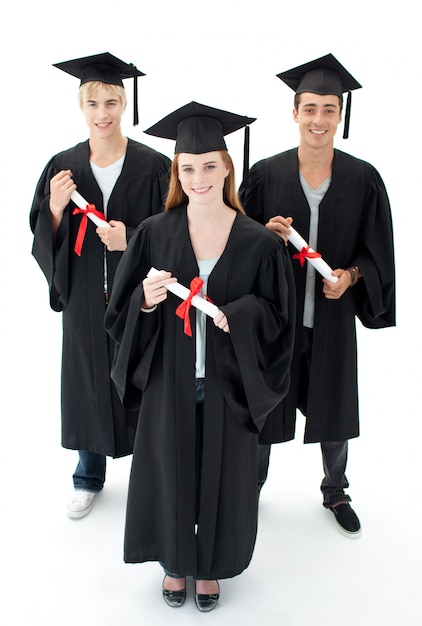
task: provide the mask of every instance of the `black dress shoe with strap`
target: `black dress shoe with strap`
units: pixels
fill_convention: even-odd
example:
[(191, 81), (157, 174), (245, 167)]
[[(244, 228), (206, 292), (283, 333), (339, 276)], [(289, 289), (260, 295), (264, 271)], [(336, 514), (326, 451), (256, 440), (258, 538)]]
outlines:
[(217, 605), (219, 598), (219, 592), (214, 594), (199, 594), (195, 592), (195, 602), (197, 607), (199, 611), (204, 612), (208, 612), (214, 609)]
[[(186, 587), (183, 589), (175, 591), (165, 589), (163, 585), (162, 593), (163, 597), (166, 604), (172, 608), (176, 608), (180, 607), (184, 604), (186, 597)], [(164, 586), (164, 580), (163, 583)]]

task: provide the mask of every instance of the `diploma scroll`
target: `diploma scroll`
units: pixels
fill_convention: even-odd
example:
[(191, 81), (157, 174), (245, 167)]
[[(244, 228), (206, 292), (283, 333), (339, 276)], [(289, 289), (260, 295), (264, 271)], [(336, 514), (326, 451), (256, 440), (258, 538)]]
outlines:
[[(213, 304), (200, 295), (196, 295), (192, 297), (191, 304), (212, 318), (214, 318), (219, 311), (218, 307)], [(166, 285), (166, 289), (167, 289), (182, 299), (185, 300), (190, 296), (190, 290), (179, 283), (173, 283)], [(160, 271), (153, 267), (152, 266), (147, 275), (148, 277), (160, 275)]]
[(98, 227), (106, 227), (111, 228), (107, 221), (101, 218), (94, 213), (86, 210), (89, 204), (76, 190), (71, 193), (71, 199), (76, 205), (80, 209), (86, 212), (87, 217), (93, 221)]
[(331, 274), (332, 268), (323, 260), (321, 256), (316, 257), (306, 256), (310, 253), (311, 254), (315, 253), (315, 252), (296, 230), (290, 226), (291, 233), (288, 237), (289, 241), (301, 252), (305, 251), (304, 256), (315, 268), (322, 276), (334, 284), (338, 281), (338, 277)]

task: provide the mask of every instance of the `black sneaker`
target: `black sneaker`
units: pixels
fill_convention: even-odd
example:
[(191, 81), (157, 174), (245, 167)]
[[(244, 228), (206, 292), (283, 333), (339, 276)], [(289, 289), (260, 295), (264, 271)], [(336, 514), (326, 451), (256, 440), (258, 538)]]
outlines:
[(356, 538), (360, 537), (362, 533), (359, 519), (349, 503), (341, 503), (337, 505), (329, 507), (335, 516), (339, 530), (345, 536), (352, 538)]

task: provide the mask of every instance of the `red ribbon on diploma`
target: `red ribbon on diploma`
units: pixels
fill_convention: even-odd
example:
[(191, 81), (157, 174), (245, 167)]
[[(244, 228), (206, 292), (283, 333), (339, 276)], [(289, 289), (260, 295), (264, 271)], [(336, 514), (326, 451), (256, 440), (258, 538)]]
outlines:
[[(190, 292), (188, 297), (176, 308), (176, 313), (180, 318), (184, 319), (184, 331), (188, 336), (192, 336), (191, 324), (190, 323), (189, 312), (192, 305), (192, 298), (200, 293), (201, 288), (203, 284), (203, 279), (196, 277), (191, 280), (190, 286)], [(213, 302), (207, 297), (204, 293), (204, 297), (210, 302)]]
[(77, 255), (81, 256), (82, 247), (84, 240), (87, 228), (88, 218), (87, 214), (91, 213), (104, 220), (106, 219), (104, 214), (96, 210), (95, 204), (88, 204), (84, 210), (78, 207), (74, 209), (73, 214), (74, 215), (82, 213), (83, 215), (79, 227), (75, 243), (74, 250)]
[(293, 255), (292, 258), (295, 259), (299, 259), (301, 267), (303, 267), (305, 263), (305, 259), (310, 258), (320, 258), (321, 254), (315, 251), (311, 251), (309, 245), (307, 246), (302, 248), (299, 253)]

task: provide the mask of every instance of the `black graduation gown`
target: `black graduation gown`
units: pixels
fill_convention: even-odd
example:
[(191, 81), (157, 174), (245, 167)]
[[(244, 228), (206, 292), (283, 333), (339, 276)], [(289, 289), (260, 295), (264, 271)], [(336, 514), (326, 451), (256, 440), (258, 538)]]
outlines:
[[(364, 277), (338, 300), (325, 299), (322, 290), (322, 277), (317, 273), (315, 300), (315, 314), (313, 336), (313, 354), (306, 403), (299, 400), (299, 373), (306, 271), (297, 260), (293, 261), (297, 298), (297, 314), (295, 347), (292, 365), (290, 392), (284, 401), (267, 421), (260, 438), (260, 443), (274, 443), (294, 438), (296, 407), (306, 415), (305, 442), (328, 441), (342, 441), (359, 435), (356, 334), (355, 315), (367, 328), (381, 328), (395, 325), (395, 277), (392, 222), (389, 201), (383, 181), (372, 165), (335, 149), (331, 184), (319, 207), (318, 251), (333, 269), (358, 265)], [(294, 227), (308, 242), (310, 211), (299, 177), (297, 148), (258, 162), (250, 170), (248, 188), (240, 188), (240, 195), (247, 215), (264, 224), (275, 215), (292, 216)], [(289, 244), (292, 256), (298, 251)]]
[(278, 237), (244, 215), (237, 214), (226, 248), (209, 277), (208, 296), (227, 315), (231, 331), (229, 335), (216, 328), (207, 316), (205, 406), (201, 490), (197, 537), (195, 531), (195, 308), (191, 309), (192, 338), (184, 333), (183, 322), (174, 312), (181, 300), (171, 292), (154, 313), (140, 313), (143, 295), (141, 282), (151, 267), (168, 270), (186, 287), (199, 272), (188, 232), (186, 209), (184, 205), (146, 220), (132, 238), (117, 271), (114, 291), (105, 318), (106, 328), (118, 346), (111, 374), (126, 406), (140, 406), (128, 498), (124, 556), (126, 562), (161, 561), (173, 572), (205, 579), (225, 578), (237, 575), (248, 566), (253, 553), (257, 524), (257, 453), (258, 435), (269, 412), (282, 400), (288, 388), (289, 368), (293, 346), (294, 300), (289, 294), (294, 287), (290, 260)]
[[(71, 215), (75, 206), (72, 201), (65, 212), (57, 233), (56, 244), (53, 248), (51, 216), (49, 208), (50, 180), (60, 170), (71, 169), (79, 193), (103, 213), (102, 194), (92, 173), (89, 161), (89, 144), (88, 140), (54, 156), (45, 167), (37, 185), (30, 214), (30, 226), (34, 235), (32, 253), (48, 280), (51, 309), (63, 312), (62, 390), (62, 445), (67, 448), (90, 451), (114, 457), (131, 454), (137, 413), (124, 410), (110, 379), (110, 369), (114, 347), (104, 328), (103, 321), (105, 309), (104, 286), (104, 247), (95, 231), (96, 225), (89, 219), (81, 256), (77, 256), (73, 249), (82, 215)], [(107, 219), (121, 220), (126, 224), (128, 238), (144, 218), (163, 210), (163, 199), (167, 189), (170, 159), (146, 146), (129, 139), (122, 171), (115, 185), (108, 203)], [(112, 291), (115, 272), (122, 253), (106, 251), (108, 290)]]

